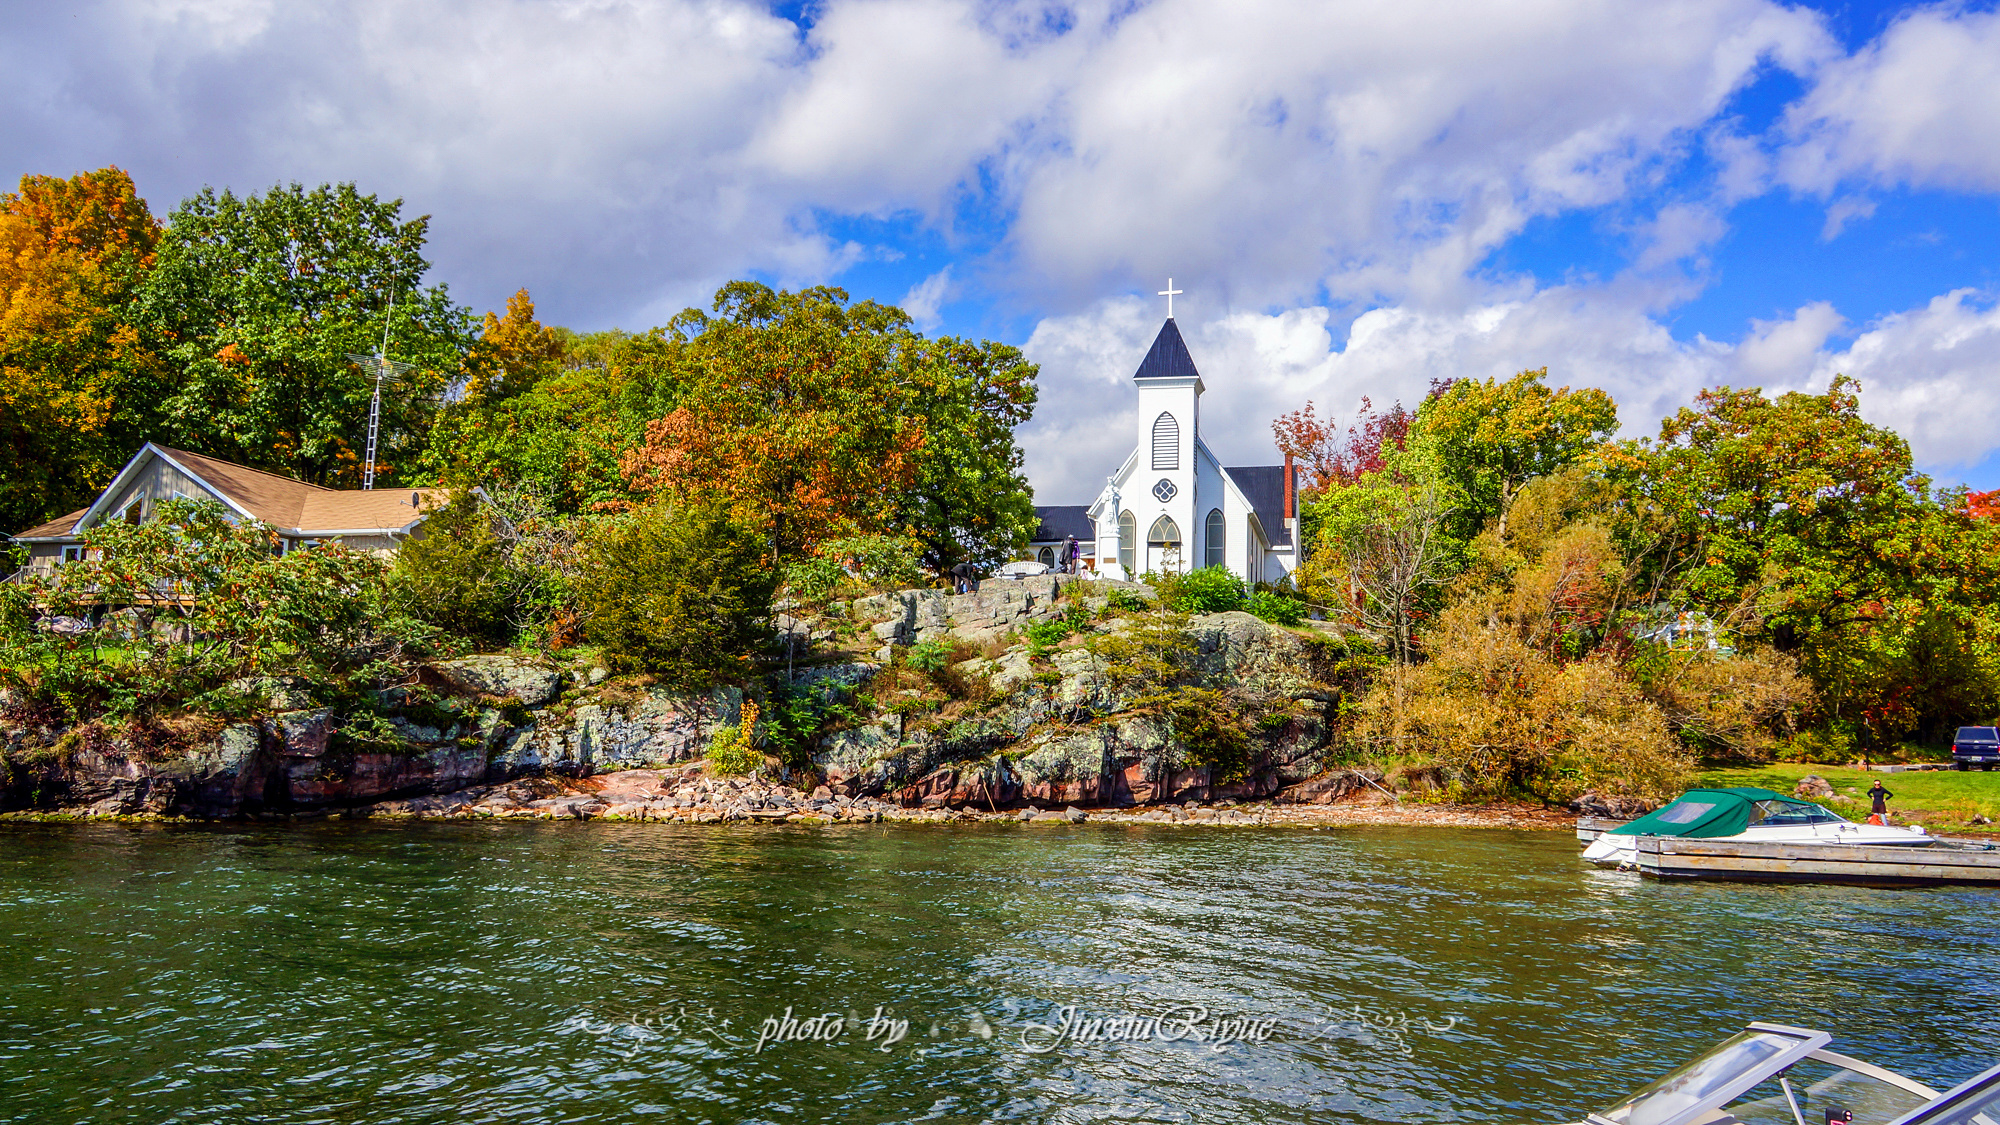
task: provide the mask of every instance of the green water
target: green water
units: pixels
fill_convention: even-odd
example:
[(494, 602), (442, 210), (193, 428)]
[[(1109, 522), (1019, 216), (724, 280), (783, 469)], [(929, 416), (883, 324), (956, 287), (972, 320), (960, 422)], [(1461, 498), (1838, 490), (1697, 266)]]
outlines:
[[(1942, 1086), (2000, 1058), (2000, 896), (1991, 891), (1660, 885), (1582, 867), (1566, 835), (1444, 830), (1288, 831), (1014, 827), (673, 828), (653, 824), (327, 824), (250, 828), (7, 825), (0, 841), (0, 1120), (30, 1122), (899, 1122), (903, 1121), (1566, 1122), (1756, 1018), (1828, 1028), (1841, 1048)], [(1261, 1042), (1066, 1041), (1039, 1055), (1023, 1046), (1064, 1004), (1097, 1019), (1201, 1005), (1211, 1016), (1267, 1021)], [(840, 1034), (756, 1046), (760, 1027), (790, 1006), (795, 1017), (840, 1013)], [(865, 1039), (877, 1008), (910, 1028), (887, 1049)]]

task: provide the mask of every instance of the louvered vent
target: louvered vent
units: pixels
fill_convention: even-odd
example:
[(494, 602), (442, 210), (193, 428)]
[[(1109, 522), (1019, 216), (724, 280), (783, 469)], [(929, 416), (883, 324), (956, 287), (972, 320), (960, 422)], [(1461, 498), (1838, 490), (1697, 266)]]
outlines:
[(1178, 423), (1171, 414), (1163, 412), (1155, 421), (1152, 433), (1152, 470), (1178, 470), (1179, 437)]

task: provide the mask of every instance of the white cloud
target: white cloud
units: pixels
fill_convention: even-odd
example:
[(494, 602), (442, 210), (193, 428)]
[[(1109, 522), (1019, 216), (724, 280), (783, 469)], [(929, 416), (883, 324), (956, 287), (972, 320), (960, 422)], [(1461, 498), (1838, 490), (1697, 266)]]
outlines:
[(1832, 241), (1842, 233), (1849, 222), (1858, 219), (1864, 220), (1873, 216), (1878, 206), (1873, 200), (1856, 197), (1847, 197), (1834, 201), (1828, 208), (1821, 235), (1822, 241)]
[(1870, 421), (1896, 429), (1909, 440), (1918, 463), (1944, 470), (1973, 466), (2000, 447), (2000, 433), (1986, 421), (2000, 414), (2000, 309), (1989, 294), (1963, 289), (1936, 297), (1923, 307), (1884, 317), (1858, 336), (1846, 350), (1818, 356), (1809, 385), (1821, 390), (1835, 372), (1855, 376), (1862, 384), (1862, 412)]
[(949, 292), (951, 267), (948, 265), (911, 288), (900, 303), (903, 310), (909, 314), (919, 327), (927, 331), (935, 331), (941, 323), (940, 309)]
[[(1843, 56), (1815, 13), (1769, 0), (1532, 0), (1501, 6), (1422, 0), (1391, 4), (1300, 4), (1290, 0), (824, 0), (805, 31), (752, 0), (322, 0), (101, 0), (22, 7), (0, 45), (0, 151), (16, 169), (64, 173), (115, 162), (130, 168), (161, 211), (206, 182), (255, 191), (282, 180), (351, 179), (436, 217), (430, 250), (462, 299), (490, 307), (527, 284), (549, 318), (581, 327), (655, 324), (727, 278), (757, 271), (786, 283), (825, 281), (883, 249), (828, 234), (829, 222), (859, 216), (925, 223), (954, 245), (964, 215), (1000, 245), (914, 285), (903, 301), (928, 324), (974, 280), (1004, 320), (1026, 307), (1045, 311), (1026, 348), (1046, 367), (1042, 409), (1022, 438), (1046, 496), (1089, 495), (1130, 445), (1129, 376), (1159, 323), (1156, 305), (1113, 295), (1181, 279), (1183, 327), (1209, 381), (1208, 428), (1226, 461), (1268, 462), (1270, 418), (1308, 399), (1346, 411), (1363, 396), (1414, 403), (1433, 377), (1507, 374), (1548, 364), (1553, 380), (1612, 390), (1629, 426), (1645, 429), (1705, 384), (1821, 382), (1837, 361), (1870, 381), (1866, 408), (1909, 425), (1921, 457), (1959, 456), (1937, 402), (1981, 403), (1992, 373), (1993, 310), (1962, 292), (1869, 325), (1845, 353), (1829, 350), (1841, 314), (1823, 302), (1750, 329), (1740, 344), (1676, 340), (1659, 318), (1694, 292), (1729, 205), (1781, 183), (1827, 197), (1826, 238), (1870, 212), (1866, 190), (1888, 182), (2000, 188), (2000, 15), (1949, 7), (1918, 8), (1853, 57)], [(1710, 198), (1668, 199), (1628, 225), (1631, 267), (1611, 279), (1547, 286), (1482, 274), (1483, 262), (1534, 218), (1648, 198), (1696, 146), (1718, 167)], [(1734, 95), (1773, 65), (1809, 85), (1773, 143), (1720, 118)]]
[(434, 253), (467, 296), (492, 304), (525, 283), (553, 315), (581, 325), (666, 313), (725, 278), (760, 269), (787, 282), (824, 280), (856, 256), (820, 231), (823, 216), (917, 214), (948, 229), (961, 202), (1006, 216), (1005, 251), (981, 276), (1043, 308), (1078, 309), (1138, 278), (1197, 277), (1189, 298), (1216, 311), (1313, 299), (1463, 301), (1466, 271), (1534, 215), (1614, 200), (1697, 131), (1766, 61), (1805, 70), (1832, 50), (1816, 15), (1763, 0), (1539, 0), (1500, 8), (1422, 0), (1393, 5), (1302, 5), (1284, 0), (1082, 0), (827, 0), (806, 32), (749, 0), (334, 0), (312, 5), (250, 0), (100, 0), (16, 21), (0, 51), (0, 107), (23, 124), (0, 143), (21, 168), (61, 171), (119, 161), (164, 205), (208, 182), (254, 191), (284, 179), (352, 179), (437, 216)]
[(1909, 185), (1980, 190), (2000, 189), (2000, 73), (2000, 13), (1941, 5), (1916, 9), (1898, 18), (1875, 43), (1822, 67), (1810, 92), (1787, 112), (1784, 129), (1791, 141), (1778, 157), (1778, 175), (1783, 184), (1828, 194), (1850, 179), (1878, 185)]

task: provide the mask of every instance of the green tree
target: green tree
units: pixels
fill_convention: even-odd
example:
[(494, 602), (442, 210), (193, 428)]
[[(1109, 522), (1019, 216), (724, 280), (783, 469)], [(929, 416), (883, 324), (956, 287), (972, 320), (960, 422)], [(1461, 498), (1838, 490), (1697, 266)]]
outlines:
[(1458, 516), (1463, 539), (1477, 533), (1487, 520), (1497, 518), (1501, 536), (1506, 534), (1506, 514), (1518, 489), (1527, 481), (1556, 471), (1606, 441), (1616, 430), (1616, 408), (1610, 396), (1597, 388), (1548, 388), (1546, 368), (1523, 372), (1508, 380), (1460, 380), (1426, 400), (1419, 408), (1412, 436), (1433, 446), (1443, 478), (1465, 498)]
[(771, 599), (776, 585), (760, 532), (737, 523), (723, 507), (655, 504), (604, 528), (591, 542), (581, 590), (588, 638), (604, 647), (607, 660), (618, 670), (651, 673), (673, 687), (693, 690), (746, 679), (753, 670), (752, 658), (770, 642)]
[(642, 442), (646, 421), (671, 411), (675, 402), (672, 363), (682, 343), (661, 329), (635, 334), (615, 330), (581, 335), (539, 325), (518, 294), (504, 319), (489, 314), (478, 360), (486, 373), (460, 401), (445, 405), (438, 413), (421, 459), (420, 482), (464, 487), (477, 484), (495, 492), (518, 485), (545, 499), (555, 513), (621, 509), (636, 499), (621, 470), (621, 453)]
[(1397, 660), (1407, 663), (1417, 659), (1419, 627), (1437, 611), (1447, 585), (1463, 565), (1464, 544), (1451, 533), (1456, 491), (1439, 481), (1436, 465), (1421, 449), (1397, 451), (1383, 471), (1365, 475), (1350, 485), (1333, 484), (1309, 504), (1316, 545), (1296, 577), (1309, 599), (1323, 606), (1330, 617), (1377, 635)]
[(401, 202), (362, 194), (351, 183), (305, 188), (297, 184), (246, 197), (205, 189), (172, 212), (153, 267), (134, 297), (134, 320), (155, 336), (179, 379), (159, 407), (164, 437), (190, 449), (323, 483), (354, 482), (360, 475), (373, 379), (347, 356), (377, 351), (387, 326), (389, 355), (417, 368), (384, 392), (378, 471), (392, 480), (413, 460), (444, 390), (465, 376), (465, 358), (474, 343), (469, 312), (451, 302), (444, 286), (421, 286), (429, 265), (422, 255), (429, 218), (401, 219)]
[(1897, 433), (1861, 419), (1857, 382), (1837, 376), (1823, 396), (1796, 392), (1768, 400), (1759, 391), (1717, 388), (1663, 423), (1658, 439), (1626, 442), (1606, 455), (1607, 474), (1616, 489), (1619, 530), (1645, 600), (1705, 611), (1745, 636), (1794, 655), (1811, 678), (1832, 718), (1866, 724), (1878, 740), (1953, 721), (1914, 691), (1922, 681), (1881, 674), (1888, 667), (1913, 668), (1915, 651), (1960, 665), (1937, 669), (1954, 687), (1931, 697), (1937, 705), (1970, 692), (1991, 701), (1990, 676), (1977, 668), (1991, 665), (1989, 610), (2000, 593), (2000, 527), (1967, 514), (1960, 493), (1933, 494), (1928, 479), (1913, 471), (1908, 445)]

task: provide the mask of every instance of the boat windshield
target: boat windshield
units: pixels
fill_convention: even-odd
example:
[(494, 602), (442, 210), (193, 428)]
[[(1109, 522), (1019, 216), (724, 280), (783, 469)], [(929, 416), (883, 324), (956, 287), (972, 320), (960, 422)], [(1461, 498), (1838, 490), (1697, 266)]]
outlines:
[(1895, 1125), (2000, 1125), (2000, 1066), (1996, 1066), (1949, 1092), (1921, 1111), (1896, 1120)]
[(1819, 805), (1803, 802), (1767, 800), (1755, 802), (1757, 813), (1752, 817), (1751, 826), (1762, 827), (1798, 826), (1826, 823), (1841, 823), (1845, 819)]
[(1824, 1033), (1809, 1041), (1796, 1034), (1754, 1028), (1735, 1035), (1701, 1057), (1647, 1085), (1625, 1099), (1590, 1116), (1593, 1122), (1615, 1125), (1684, 1125), (1771, 1075), (1787, 1063), (1826, 1041)]
[[(1809, 1122), (1826, 1120), (1826, 1110), (1843, 1109), (1851, 1112), (1856, 1125), (1883, 1125), (1925, 1104), (1929, 1099), (1922, 1094), (1843, 1067), (1812, 1060), (1799, 1063), (1786, 1073), (1801, 1112)], [(1796, 1119), (1778, 1082), (1772, 1077), (1761, 1084), (1742, 1100), (1729, 1105), (1722, 1121), (1734, 1120), (1745, 1125), (1796, 1125)]]

